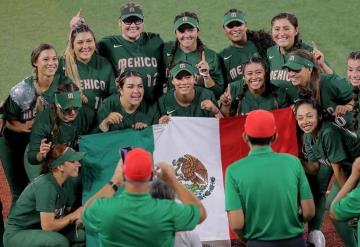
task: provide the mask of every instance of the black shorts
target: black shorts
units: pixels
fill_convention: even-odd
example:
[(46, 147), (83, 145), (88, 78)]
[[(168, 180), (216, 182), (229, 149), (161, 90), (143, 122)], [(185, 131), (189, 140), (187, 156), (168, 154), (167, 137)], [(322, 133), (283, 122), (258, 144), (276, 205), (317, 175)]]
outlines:
[(301, 234), (297, 236), (292, 238), (280, 240), (273, 240), (269, 241), (259, 240), (248, 240), (246, 244), (246, 247), (304, 247), (306, 246), (305, 241), (303, 237), (303, 234)]

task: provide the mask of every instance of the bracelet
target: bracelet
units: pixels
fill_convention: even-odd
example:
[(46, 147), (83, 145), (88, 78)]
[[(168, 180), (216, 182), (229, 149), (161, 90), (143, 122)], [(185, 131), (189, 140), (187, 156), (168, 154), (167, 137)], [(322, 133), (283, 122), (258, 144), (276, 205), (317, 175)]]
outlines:
[(112, 188), (114, 191), (115, 192), (117, 192), (118, 188), (118, 184), (117, 186), (113, 181), (109, 181), (108, 183)]

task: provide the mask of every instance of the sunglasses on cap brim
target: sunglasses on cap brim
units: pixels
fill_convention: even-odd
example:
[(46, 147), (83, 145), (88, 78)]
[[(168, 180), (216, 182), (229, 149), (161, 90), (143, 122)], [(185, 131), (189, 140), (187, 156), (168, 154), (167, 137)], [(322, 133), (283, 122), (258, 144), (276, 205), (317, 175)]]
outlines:
[(60, 111), (64, 114), (68, 114), (69, 116), (72, 112), (73, 110), (76, 114), (78, 112), (79, 108), (80, 107), (69, 107), (71, 108), (64, 109), (60, 108)]

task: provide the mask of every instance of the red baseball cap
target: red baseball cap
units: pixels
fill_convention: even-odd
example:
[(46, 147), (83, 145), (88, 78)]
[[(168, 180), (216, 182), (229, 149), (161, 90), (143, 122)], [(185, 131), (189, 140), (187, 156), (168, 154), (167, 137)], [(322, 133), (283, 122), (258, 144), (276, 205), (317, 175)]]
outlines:
[(254, 110), (249, 113), (246, 118), (245, 123), (244, 130), (247, 135), (254, 138), (265, 138), (272, 137), (276, 132), (276, 126), (275, 119), (273, 113), (270, 112), (265, 110)]
[(149, 179), (151, 177), (153, 169), (152, 166), (152, 158), (151, 154), (147, 151), (141, 148), (135, 148), (133, 149), (127, 153), (125, 160), (123, 169), (124, 175), (127, 178), (134, 181), (145, 181)]

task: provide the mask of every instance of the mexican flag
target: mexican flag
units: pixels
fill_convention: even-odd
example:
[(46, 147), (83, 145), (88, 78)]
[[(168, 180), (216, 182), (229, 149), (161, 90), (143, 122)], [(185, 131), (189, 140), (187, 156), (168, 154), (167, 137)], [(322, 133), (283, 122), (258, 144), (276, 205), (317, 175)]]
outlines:
[[(180, 181), (202, 201), (208, 213), (208, 218), (200, 225), (196, 229), (202, 241), (226, 241), (233, 237), (229, 230), (227, 215), (225, 211), (224, 178), (226, 167), (237, 160), (247, 155), (249, 149), (242, 137), (245, 117), (224, 118), (219, 120), (214, 118), (196, 118), (175, 117), (166, 125), (155, 125), (142, 131), (128, 130), (85, 136), (81, 137), (79, 150), (87, 153), (84, 159), (82, 171), (84, 186), (83, 200), (85, 201), (100, 189), (111, 178), (119, 157), (119, 148), (126, 147), (141, 147), (153, 153), (154, 162), (164, 161), (174, 166), (178, 180)], [(273, 111), (276, 121), (279, 137), (272, 147), (275, 151), (290, 153), (297, 156), (296, 125), (294, 115), (290, 108)], [(87, 246), (97, 246), (95, 236), (87, 236)]]

